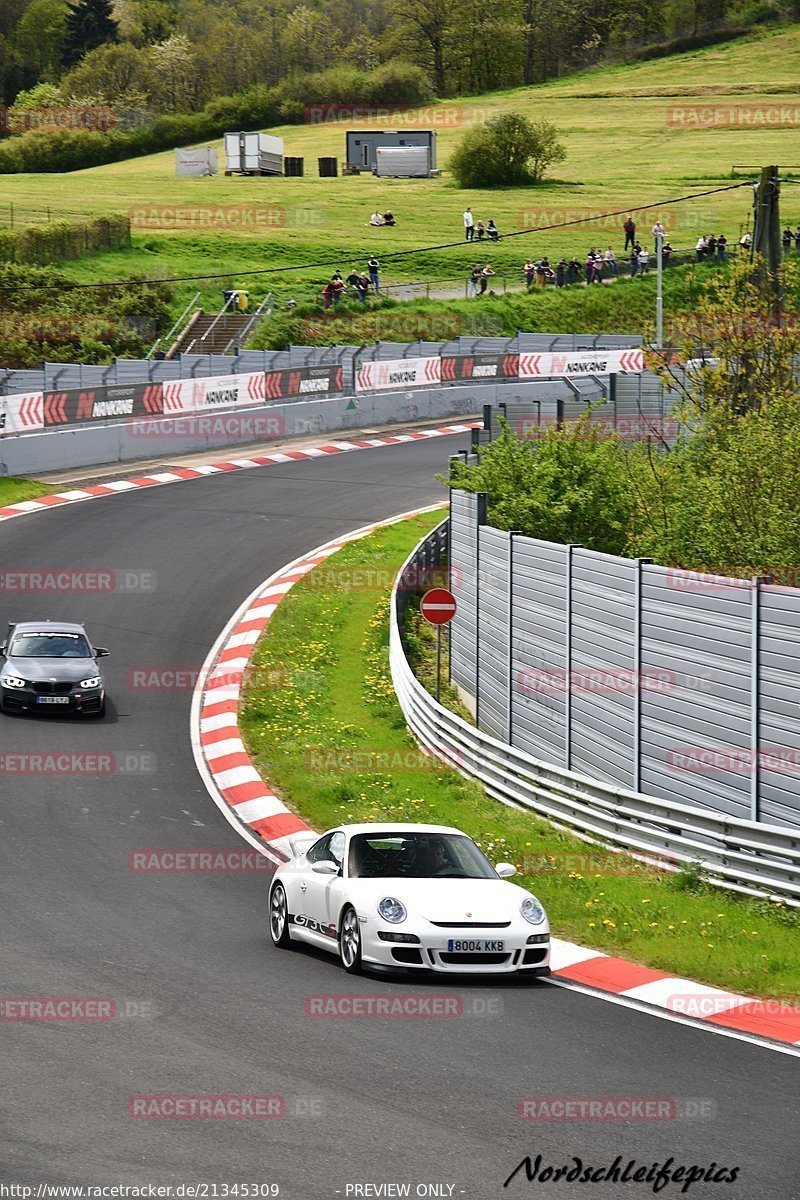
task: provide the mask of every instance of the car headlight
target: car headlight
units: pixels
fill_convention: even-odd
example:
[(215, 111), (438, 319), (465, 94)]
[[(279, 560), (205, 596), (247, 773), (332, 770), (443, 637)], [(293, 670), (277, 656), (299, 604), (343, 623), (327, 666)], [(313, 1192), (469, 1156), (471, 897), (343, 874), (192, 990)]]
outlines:
[(9, 675), (5, 675), (0, 679), (1, 685), (11, 688), (22, 688), (26, 686), (26, 681), (21, 678)]
[(395, 898), (391, 897), (384, 897), (378, 904), (378, 912), (383, 919), (391, 923), (395, 924), (403, 922), (406, 918), (407, 912), (403, 904)]
[(91, 677), (84, 680), (80, 681), (80, 687), (85, 688), (92, 688), (100, 686), (102, 682), (102, 676), (94, 676), (96, 677)]
[(536, 925), (541, 924), (545, 919), (545, 913), (542, 907), (534, 897), (530, 896), (524, 899), (521, 904), (520, 909), (521, 914), (527, 922)]

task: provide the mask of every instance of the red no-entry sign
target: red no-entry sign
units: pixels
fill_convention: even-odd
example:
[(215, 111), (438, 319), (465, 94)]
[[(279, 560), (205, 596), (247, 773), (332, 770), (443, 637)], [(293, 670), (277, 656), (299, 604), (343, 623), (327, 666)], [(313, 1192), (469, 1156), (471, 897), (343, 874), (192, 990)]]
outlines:
[(455, 598), (449, 590), (442, 588), (433, 588), (425, 593), (420, 603), (420, 613), (430, 623), (434, 625), (441, 625), (449, 623), (455, 615), (457, 606)]

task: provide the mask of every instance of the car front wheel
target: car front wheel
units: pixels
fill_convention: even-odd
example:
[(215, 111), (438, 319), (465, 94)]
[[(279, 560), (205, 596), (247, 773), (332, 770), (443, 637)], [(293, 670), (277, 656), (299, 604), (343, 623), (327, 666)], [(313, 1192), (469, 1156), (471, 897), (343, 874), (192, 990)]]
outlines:
[(341, 964), (348, 973), (360, 975), (362, 967), (362, 958), (360, 928), (357, 915), (353, 907), (347, 907), (342, 915), (339, 936), (339, 947)]
[(273, 944), (279, 948), (287, 948), (290, 944), (288, 908), (285, 891), (279, 882), (272, 890), (270, 901), (270, 933)]

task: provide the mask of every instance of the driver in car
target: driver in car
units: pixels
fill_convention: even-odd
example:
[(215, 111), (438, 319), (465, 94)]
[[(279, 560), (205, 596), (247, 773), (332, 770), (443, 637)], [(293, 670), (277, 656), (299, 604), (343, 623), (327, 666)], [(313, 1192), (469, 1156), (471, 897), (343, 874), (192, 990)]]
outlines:
[(447, 859), (443, 842), (438, 839), (426, 839), (419, 847), (416, 858), (416, 866), (427, 877), (448, 874), (453, 866)]

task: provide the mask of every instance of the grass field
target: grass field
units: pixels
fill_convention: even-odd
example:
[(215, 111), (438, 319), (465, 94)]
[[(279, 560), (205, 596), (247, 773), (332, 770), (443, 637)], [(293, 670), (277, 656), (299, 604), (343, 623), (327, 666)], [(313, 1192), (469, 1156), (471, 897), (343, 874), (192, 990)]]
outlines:
[[(800, 27), (792, 26), (708, 49), (636, 65), (599, 69), (553, 83), (443, 103), (437, 149), (444, 176), (429, 180), (379, 180), (370, 176), (322, 179), (315, 175), (319, 155), (344, 155), (345, 124), (293, 126), (270, 130), (284, 137), (286, 153), (305, 156), (306, 178), (176, 180), (172, 152), (65, 175), (0, 176), (0, 201), (87, 213), (130, 210), (134, 218), (134, 248), (127, 252), (96, 256), (66, 268), (75, 279), (118, 278), (136, 269), (152, 276), (224, 272), (248, 285), (236, 272), (330, 260), (344, 269), (374, 252), (383, 259), (392, 252), (462, 239), (462, 209), (469, 203), (477, 217), (495, 219), (502, 233), (655, 203), (675, 246), (692, 246), (699, 232), (723, 231), (731, 242), (750, 224), (751, 193), (747, 187), (673, 206), (672, 198), (731, 183), (732, 163), (800, 165), (796, 119), (777, 127), (687, 128), (671, 123), (670, 108), (780, 105), (789, 110), (800, 102)], [(456, 189), (445, 168), (463, 125), (508, 110), (551, 119), (562, 133), (568, 155), (553, 179), (536, 188), (503, 189), (484, 194)], [(516, 276), (526, 256), (585, 254), (591, 244), (622, 246), (620, 217), (608, 221), (514, 238), (491, 247), (446, 249), (386, 263), (384, 280), (462, 278), (472, 261), (489, 258), (496, 270)], [(314, 293), (330, 269), (321, 267), (250, 279), (254, 298), (271, 289), (283, 296)], [(400, 223), (395, 228), (370, 231), (366, 223), (375, 206), (394, 209)], [(184, 220), (201, 220), (197, 210), (208, 210), (212, 224), (197, 228), (169, 228), (175, 207), (187, 210)], [(800, 188), (785, 188), (784, 217), (800, 223)], [(203, 301), (215, 302), (223, 283), (209, 283)], [(179, 298), (188, 299), (197, 287), (188, 283), (179, 289)], [(640, 229), (649, 230), (656, 213), (642, 215)], [(257, 210), (264, 225), (246, 227)]]
[(515, 811), (487, 798), (481, 787), (421, 753), (407, 731), (391, 683), (388, 660), (389, 581), (421, 536), (442, 519), (440, 511), (382, 529), (337, 553), (295, 585), (274, 616), (256, 649), (241, 713), (242, 733), (258, 767), (289, 805), (319, 831), (347, 821), (407, 820), (451, 824), (471, 834), (493, 861), (513, 861), (522, 869), (519, 881), (546, 903), (554, 934), (663, 970), (741, 993), (790, 1000), (800, 991), (796, 946), (800, 915), (772, 902), (745, 901), (682, 876), (657, 871), (624, 856), (613, 856), (559, 831), (531, 813)]

